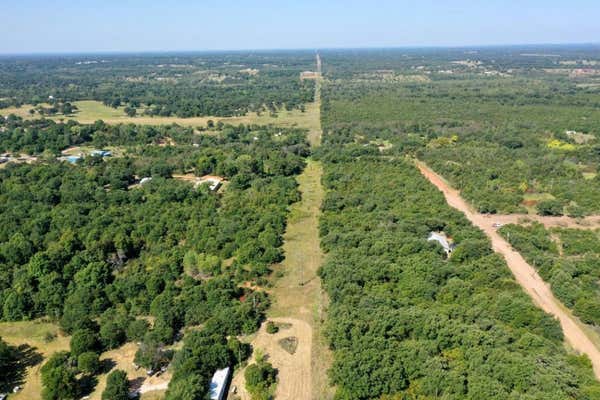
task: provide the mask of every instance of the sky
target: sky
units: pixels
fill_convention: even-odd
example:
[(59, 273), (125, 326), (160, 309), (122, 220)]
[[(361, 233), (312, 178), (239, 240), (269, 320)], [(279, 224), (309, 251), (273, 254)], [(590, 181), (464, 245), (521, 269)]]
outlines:
[(0, 5), (0, 54), (39, 53), (237, 50), (256, 49), (302, 49), (433, 46), (470, 46), (516, 44), (600, 43), (600, 0), (477, 0), (415, 0), (411, 1), (399, 0), (294, 0), (237, 0), (176, 0), (1, 0)]

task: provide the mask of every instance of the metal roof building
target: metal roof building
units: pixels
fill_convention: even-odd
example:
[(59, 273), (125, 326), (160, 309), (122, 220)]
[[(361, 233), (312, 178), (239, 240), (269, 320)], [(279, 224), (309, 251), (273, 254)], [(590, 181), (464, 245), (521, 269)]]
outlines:
[(450, 255), (454, 249), (454, 244), (450, 243), (448, 239), (444, 233), (436, 232), (431, 232), (428, 238), (428, 241), (434, 241), (439, 243), (444, 249), (447, 255)]
[(210, 400), (223, 400), (226, 398), (228, 382), (231, 374), (231, 370), (228, 366), (227, 368), (216, 371), (211, 380), (209, 388)]

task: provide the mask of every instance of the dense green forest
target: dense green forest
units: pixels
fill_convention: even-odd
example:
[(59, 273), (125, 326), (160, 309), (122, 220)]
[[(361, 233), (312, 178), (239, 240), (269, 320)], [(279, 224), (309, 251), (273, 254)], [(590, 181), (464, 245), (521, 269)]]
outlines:
[[(256, 330), (270, 301), (264, 293), (241, 288), (243, 282), (264, 279), (272, 264), (282, 260), (281, 246), (288, 206), (299, 199), (294, 175), (302, 171), (308, 148), (304, 131), (242, 126), (225, 126), (218, 136), (195, 136), (191, 130), (175, 127), (152, 128), (148, 127), (62, 124), (45, 121), (14, 121), (3, 134), (3, 141), (16, 149), (56, 152), (73, 143), (117, 143), (129, 149), (122, 158), (87, 157), (74, 165), (50, 157), (31, 165), (11, 164), (0, 170), (0, 288), (1, 320), (8, 321), (46, 317), (59, 322), (62, 329), (71, 335), (71, 352), (57, 354), (43, 366), (44, 399), (78, 398), (84, 389), (75, 377), (80, 373), (97, 373), (97, 352), (118, 347), (127, 341), (142, 341), (135, 362), (151, 371), (162, 367), (172, 356), (164, 347), (178, 338), (183, 327), (203, 325), (203, 331), (186, 335), (185, 344), (173, 361), (175, 373), (168, 398), (179, 399), (178, 386), (198, 381), (198, 393), (204, 393), (214, 370), (236, 363), (250, 352), (236, 340), (227, 338)], [(229, 181), (219, 193), (170, 178), (172, 171), (220, 174)], [(39, 134), (32, 142), (10, 141), (10, 131), (35, 131)], [(183, 143), (172, 147), (146, 146), (164, 134)], [(150, 182), (134, 184), (142, 177), (153, 177)]]
[[(336, 140), (367, 145), (389, 143), (381, 148), (391, 154), (410, 154), (421, 158), (462, 191), (463, 195), (482, 212), (526, 212), (528, 207), (535, 207), (541, 199), (557, 201), (556, 213), (577, 216), (600, 212), (598, 165), (600, 161), (600, 63), (594, 50), (552, 48), (544, 50), (558, 52), (557, 57), (527, 56), (526, 49), (508, 49), (500, 51), (492, 49), (472, 51), (457, 49), (437, 52), (433, 55), (424, 51), (388, 51), (372, 52), (370, 60), (362, 64), (351, 55), (333, 54), (326, 64), (327, 83), (323, 95), (323, 122), (325, 130), (336, 130)], [(574, 75), (578, 68), (585, 72)]]
[[(324, 162), (326, 195), (320, 227), (322, 244), (328, 259), (319, 272), (331, 302), (326, 333), (335, 357), (329, 377), (337, 387), (337, 399), (594, 399), (600, 397), (600, 389), (586, 357), (578, 356), (565, 349), (559, 323), (536, 307), (515, 281), (503, 260), (491, 251), (489, 241), (460, 214), (447, 205), (443, 196), (418, 173), (410, 158), (422, 158), (455, 185), (483, 212), (526, 211), (535, 195), (548, 200), (538, 202), (536, 212), (581, 215), (598, 211), (597, 179), (600, 93), (595, 87), (577, 85), (594, 82), (593, 78), (574, 78), (562, 70), (562, 60), (598, 58), (588, 49), (571, 49), (556, 57), (534, 57), (521, 54), (557, 51), (561, 49), (493, 49), (333, 51), (323, 52), (325, 77), (322, 106), (325, 145), (314, 155)], [(590, 275), (572, 283), (585, 299), (599, 264), (590, 260), (579, 267)], [(427, 240), (431, 231), (443, 231), (457, 246), (449, 258), (440, 246)], [(596, 298), (585, 301), (586, 312), (595, 309)], [(591, 242), (572, 246), (585, 248), (598, 239), (588, 238)]]
[[(443, 197), (408, 163), (364, 156), (358, 161), (339, 157), (349, 151), (333, 147), (323, 157), (328, 160), (324, 182), (328, 191), (323, 207), (321, 226), (322, 244), (329, 256), (320, 274), (331, 300), (327, 333), (335, 357), (330, 379), (339, 387), (337, 399), (370, 399), (388, 395), (395, 399), (443, 398), (448, 399), (499, 399), (518, 398), (541, 399), (594, 399), (600, 395), (600, 386), (594, 379), (589, 362), (586, 358), (569, 354), (563, 349), (561, 328), (557, 322), (537, 308), (516, 283), (501, 258), (492, 253), (483, 234), (472, 227), (461, 214), (447, 206)], [(450, 258), (446, 258), (441, 248), (426, 241), (429, 232), (442, 230), (453, 237), (458, 246)]]
[(554, 228), (548, 231), (540, 223), (534, 223), (528, 226), (507, 225), (501, 228), (500, 232), (527, 260), (531, 264), (535, 266), (544, 280), (549, 283), (556, 297), (586, 323), (596, 326), (600, 326), (600, 237), (598, 232), (582, 230), (561, 228)]
[(268, 112), (284, 106), (288, 109), (301, 108), (304, 103), (312, 101), (314, 94), (314, 81), (301, 81), (300, 73), (314, 68), (314, 52), (277, 52), (241, 53), (206, 53), (127, 55), (66, 55), (62, 57), (29, 56), (0, 58), (0, 108), (14, 105), (51, 103), (44, 108), (45, 112), (65, 112), (64, 104), (79, 100), (98, 100), (111, 107), (126, 106), (126, 112), (149, 115), (186, 117), (201, 116), (236, 116), (243, 115), (250, 111)]
[[(559, 323), (536, 307), (514, 280), (502, 258), (493, 253), (485, 236), (445, 202), (443, 196), (418, 173), (411, 160), (418, 157), (448, 179), (481, 213), (536, 212), (540, 214), (581, 216), (600, 212), (600, 60), (597, 46), (577, 46), (429, 49), (328, 50), (319, 53), (324, 60), (321, 111), (324, 144), (312, 155), (303, 130), (268, 126), (149, 126), (68, 121), (75, 100), (97, 100), (132, 115), (180, 116), (232, 116), (297, 108), (314, 99), (315, 83), (299, 76), (316, 68), (313, 51), (110, 55), (25, 56), (0, 58), (0, 107), (34, 105), (33, 116), (63, 114), (65, 121), (0, 116), (0, 154), (11, 153), (11, 161), (0, 165), (0, 321), (9, 322), (42, 318), (56, 323), (70, 338), (70, 351), (54, 353), (40, 369), (44, 400), (78, 399), (92, 392), (98, 374), (107, 372), (98, 355), (129, 342), (138, 343), (135, 364), (154, 373), (169, 365), (172, 376), (166, 399), (205, 399), (211, 375), (219, 368), (238, 365), (248, 359), (253, 349), (237, 338), (255, 333), (273, 299), (253, 286), (268, 286), (272, 266), (283, 259), (282, 245), (289, 206), (300, 199), (296, 179), (309, 155), (323, 162), (325, 195), (320, 222), (321, 246), (328, 256), (319, 273), (330, 301), (325, 332), (335, 358), (329, 374), (339, 400), (510, 399), (592, 400), (600, 398), (600, 385), (594, 378), (589, 360), (566, 349)], [(546, 230), (535, 224), (526, 227), (506, 226), (502, 231), (550, 284), (558, 297), (586, 323), (600, 325), (598, 231)], [(0, 339), (0, 390), (10, 390), (23, 376), (27, 350), (10, 346)], [(273, 392), (278, 374), (268, 363), (258, 360), (246, 375), (256, 393)], [(128, 397), (127, 373), (117, 369), (108, 376), (103, 400)], [(450, 257), (427, 237), (433, 231), (442, 231), (457, 245)], [(218, 191), (184, 181), (215, 174), (226, 182)], [(67, 163), (65, 150), (86, 153), (81, 159)], [(89, 149), (111, 149), (111, 157), (92, 156)], [(23, 153), (37, 159), (17, 159)]]

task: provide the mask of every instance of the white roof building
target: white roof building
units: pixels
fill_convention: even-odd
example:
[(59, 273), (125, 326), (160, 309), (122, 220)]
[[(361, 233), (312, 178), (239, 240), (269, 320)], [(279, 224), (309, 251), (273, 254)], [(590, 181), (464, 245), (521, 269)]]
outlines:
[(447, 255), (450, 255), (454, 249), (454, 244), (450, 243), (448, 239), (444, 233), (436, 232), (431, 232), (428, 238), (428, 241), (434, 241), (439, 243), (444, 249)]
[(211, 380), (209, 388), (210, 400), (224, 400), (226, 397), (228, 382), (230, 377), (231, 371), (229, 367), (216, 371)]
[(219, 189), (223, 183), (223, 178), (217, 176), (213, 176), (208, 175), (201, 177), (197, 183), (198, 184), (208, 184), (211, 191), (215, 191)]

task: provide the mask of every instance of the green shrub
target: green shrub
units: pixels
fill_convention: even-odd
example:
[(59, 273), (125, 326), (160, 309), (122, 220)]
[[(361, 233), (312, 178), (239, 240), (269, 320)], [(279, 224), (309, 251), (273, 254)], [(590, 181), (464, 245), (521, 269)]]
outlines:
[(279, 330), (278, 326), (273, 322), (272, 321), (268, 321), (266, 327), (266, 332), (270, 334), (274, 334), (278, 332)]

